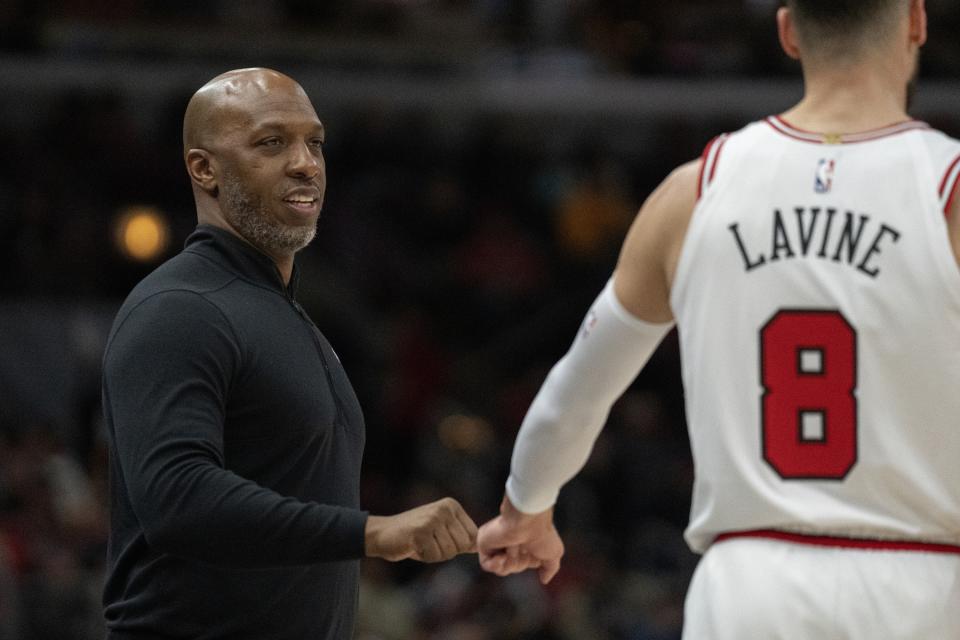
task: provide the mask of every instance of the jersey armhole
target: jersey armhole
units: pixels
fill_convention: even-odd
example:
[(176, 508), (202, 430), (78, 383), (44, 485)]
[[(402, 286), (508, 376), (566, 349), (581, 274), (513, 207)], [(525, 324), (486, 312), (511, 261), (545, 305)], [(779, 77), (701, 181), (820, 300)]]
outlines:
[(730, 134), (722, 134), (711, 140), (706, 146), (702, 155), (697, 195), (697, 201), (699, 202), (714, 180), (719, 162), (720, 155), (725, 144)]
[(943, 212), (945, 216), (949, 217), (951, 208), (957, 196), (958, 181), (960, 181), (960, 154), (952, 162), (943, 177), (939, 189), (939, 201)]

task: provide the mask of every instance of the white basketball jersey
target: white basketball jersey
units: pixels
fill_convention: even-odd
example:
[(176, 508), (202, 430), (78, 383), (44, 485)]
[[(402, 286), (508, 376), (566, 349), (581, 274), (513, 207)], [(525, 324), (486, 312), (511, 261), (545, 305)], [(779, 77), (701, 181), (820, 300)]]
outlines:
[(960, 272), (950, 246), (945, 213), (960, 172), (960, 143), (915, 121), (864, 134), (825, 137), (795, 129), (779, 118), (770, 118), (713, 141), (705, 153), (700, 197), (689, 226), (670, 297), (680, 335), (687, 414), (696, 473), (687, 539), (693, 549), (703, 552), (719, 534), (766, 529), (831, 536), (960, 544)]

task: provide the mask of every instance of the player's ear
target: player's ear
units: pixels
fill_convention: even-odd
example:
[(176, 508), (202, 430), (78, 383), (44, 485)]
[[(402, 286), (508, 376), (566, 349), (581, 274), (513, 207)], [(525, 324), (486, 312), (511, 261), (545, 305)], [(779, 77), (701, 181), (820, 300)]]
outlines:
[(782, 48), (789, 57), (795, 60), (800, 60), (800, 52), (799, 41), (792, 13), (788, 7), (781, 7), (777, 13), (777, 21), (779, 38)]
[(212, 197), (216, 197), (218, 189), (218, 178), (215, 170), (214, 161), (211, 155), (206, 149), (188, 149), (184, 157), (188, 174), (195, 185)]
[(910, 40), (912, 44), (921, 47), (927, 42), (927, 14), (925, 4), (925, 0), (911, 0), (910, 5)]

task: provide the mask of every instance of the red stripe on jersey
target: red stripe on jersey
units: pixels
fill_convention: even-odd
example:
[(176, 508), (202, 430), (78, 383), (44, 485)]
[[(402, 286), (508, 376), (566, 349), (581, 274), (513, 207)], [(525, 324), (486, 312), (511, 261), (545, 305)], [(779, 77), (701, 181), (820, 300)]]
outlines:
[(954, 169), (960, 161), (960, 156), (958, 156), (951, 164), (945, 173), (939, 188), (939, 194), (941, 198), (944, 196), (946, 188), (950, 175)]
[[(849, 138), (868, 137), (872, 139), (876, 137), (882, 137), (900, 132), (917, 128), (929, 128), (929, 125), (925, 122), (913, 119), (909, 119), (904, 121), (885, 126), (854, 133), (846, 134), (841, 134), (843, 138)], [(817, 136), (822, 136), (822, 133), (802, 129), (793, 125), (780, 116), (772, 116), (780, 125), (795, 132)]]
[(910, 120), (887, 126), (862, 132), (832, 136), (820, 133), (805, 130), (795, 127), (779, 116), (770, 116), (765, 121), (778, 132), (791, 138), (817, 144), (825, 144), (829, 138), (837, 138), (830, 143), (846, 144), (871, 141), (916, 129), (930, 129), (928, 124), (918, 120)]
[(710, 151), (714, 145), (721, 136), (717, 136), (708, 142), (701, 156), (701, 165), (698, 180), (697, 198), (698, 202), (702, 196), (703, 188), (703, 179)]
[(794, 139), (815, 144), (824, 144), (823, 136), (819, 134), (804, 134), (798, 130), (790, 128), (778, 118), (774, 116), (765, 120), (774, 130), (781, 134)]
[[(950, 182), (950, 178), (960, 161), (959, 155), (951, 164), (947, 170), (940, 185), (939, 194), (941, 199), (949, 194), (944, 207), (944, 214), (948, 216), (956, 196), (959, 174), (954, 176), (952, 184), (947, 184)], [(949, 186), (949, 191), (947, 190)]]
[(770, 118), (785, 128), (801, 133), (802, 133), (820, 136), (822, 134), (808, 130), (799, 128), (792, 125), (780, 115), (775, 115)]
[(960, 154), (950, 165), (943, 177), (939, 190), (940, 197), (944, 196), (946, 192), (947, 183), (949, 179), (950, 175), (956, 167), (959, 162), (960, 164)]
[(800, 534), (774, 530), (754, 530), (747, 531), (724, 533), (716, 537), (715, 543), (738, 538), (762, 538), (809, 545), (846, 548), (898, 551), (912, 551), (942, 553), (960, 554), (960, 545), (914, 541), (904, 541), (852, 538), (836, 536), (824, 536)]
[(722, 151), (725, 144), (728, 139), (728, 136), (722, 136), (722, 139), (719, 144), (716, 151), (711, 169), (707, 181), (709, 185), (713, 181)]
[(944, 208), (944, 215), (949, 218), (952, 207), (957, 195), (957, 185), (956, 180), (953, 189), (950, 196), (947, 201)]
[(842, 135), (842, 142), (847, 143), (864, 142), (892, 136), (912, 130), (930, 129), (930, 125), (924, 122), (914, 120), (873, 132), (865, 132)]

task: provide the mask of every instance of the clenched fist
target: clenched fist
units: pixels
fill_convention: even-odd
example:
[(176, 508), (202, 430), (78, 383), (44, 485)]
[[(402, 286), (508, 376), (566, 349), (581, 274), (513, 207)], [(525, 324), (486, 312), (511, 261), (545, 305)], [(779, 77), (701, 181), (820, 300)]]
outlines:
[(483, 525), (478, 533), (478, 544), (480, 565), (484, 570), (503, 576), (537, 568), (541, 583), (548, 584), (559, 570), (564, 550), (564, 545), (553, 523), (553, 508), (537, 514), (526, 514), (517, 510), (505, 495), (501, 505), (500, 515)]
[(477, 526), (455, 499), (449, 497), (391, 516), (368, 516), (365, 532), (365, 552), (368, 557), (377, 557), (392, 561), (411, 559), (427, 562), (441, 562), (462, 553), (476, 552)]

